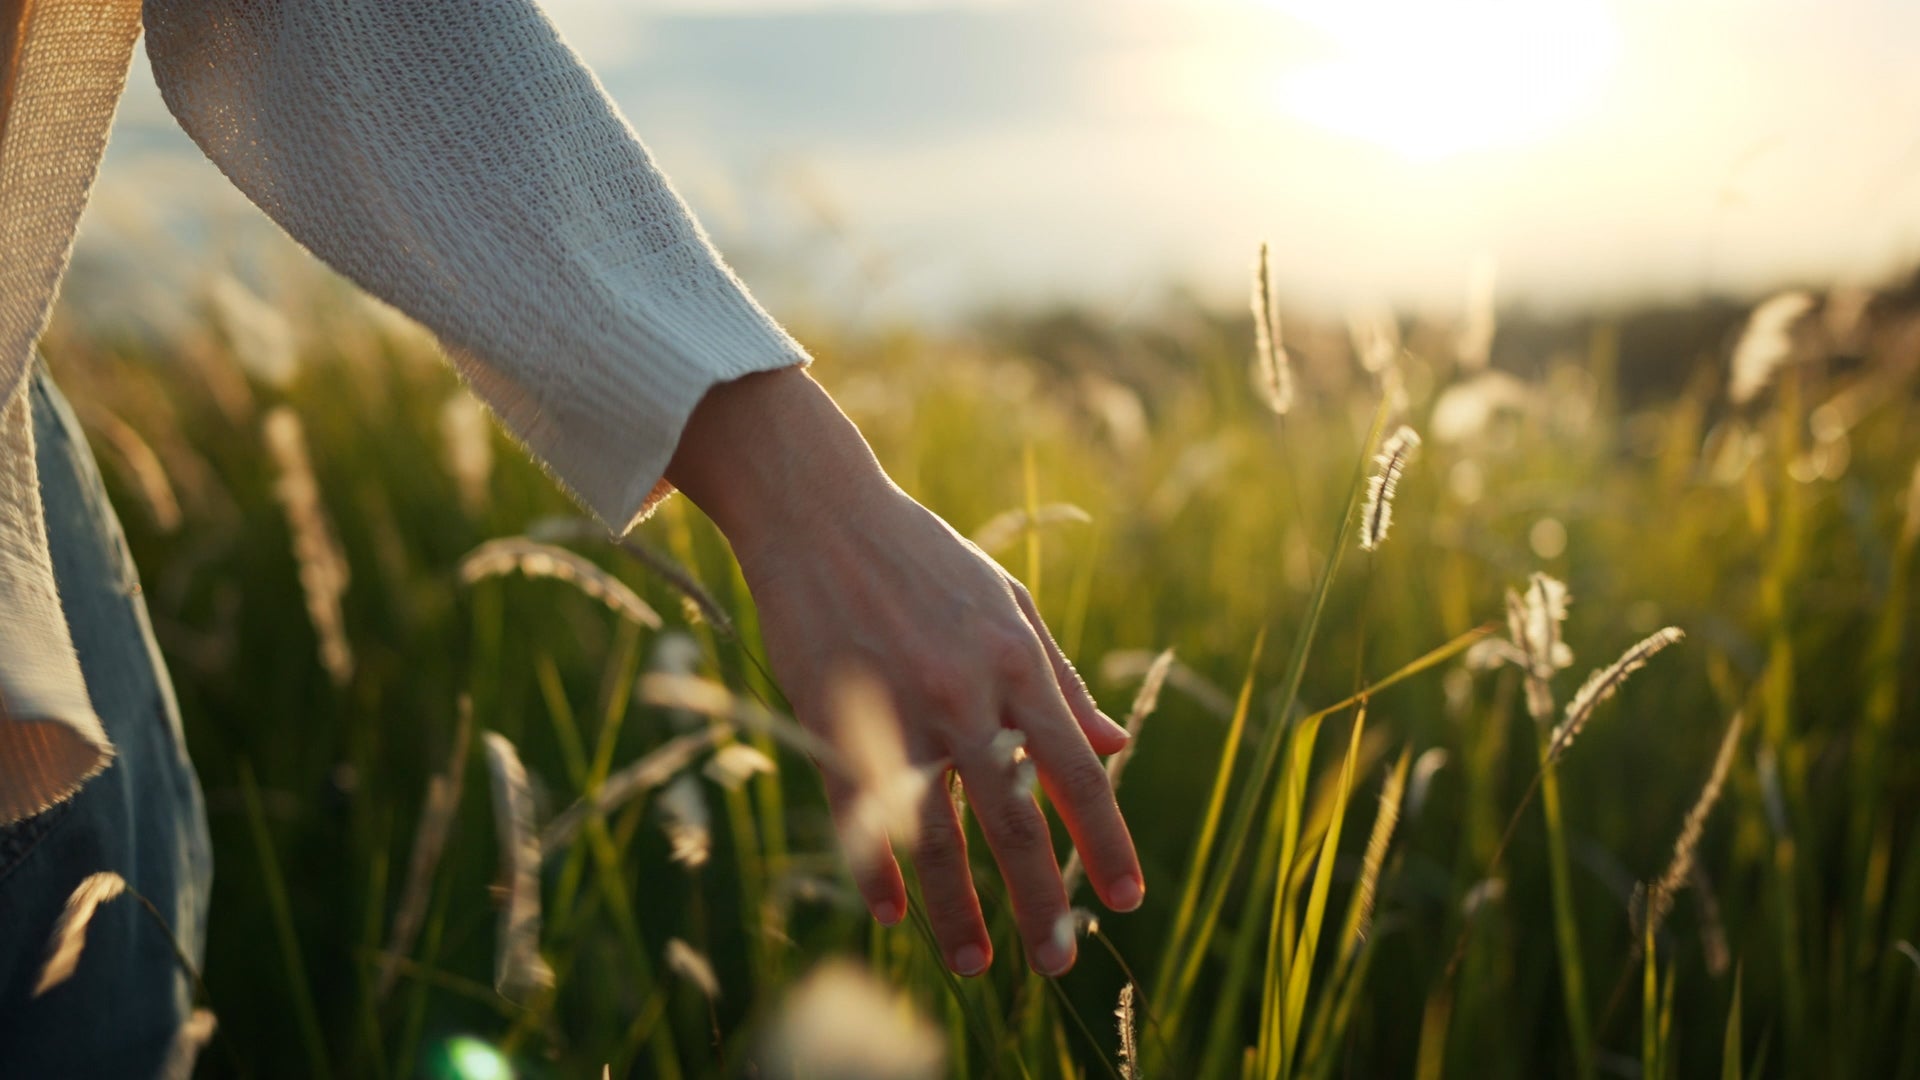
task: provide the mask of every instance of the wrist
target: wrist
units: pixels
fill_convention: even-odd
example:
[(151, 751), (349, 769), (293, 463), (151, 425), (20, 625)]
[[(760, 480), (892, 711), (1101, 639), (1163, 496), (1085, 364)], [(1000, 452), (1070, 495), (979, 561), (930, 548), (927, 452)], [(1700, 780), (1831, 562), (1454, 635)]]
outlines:
[(853, 506), (893, 487), (855, 425), (842, 413), (825, 390), (798, 367), (750, 375), (711, 387), (689, 418), (665, 477), (715, 522), (745, 566), (770, 546), (790, 543), (847, 519)]

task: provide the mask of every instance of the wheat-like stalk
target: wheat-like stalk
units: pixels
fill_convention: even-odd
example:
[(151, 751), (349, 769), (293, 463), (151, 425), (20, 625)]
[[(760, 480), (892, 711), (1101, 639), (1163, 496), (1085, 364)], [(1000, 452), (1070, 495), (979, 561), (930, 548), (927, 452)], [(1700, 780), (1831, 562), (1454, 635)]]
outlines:
[(343, 685), (352, 677), (353, 655), (345, 633), (341, 601), (351, 579), (348, 565), (322, 501), (301, 422), (291, 409), (283, 405), (272, 410), (262, 423), (265, 442), (279, 474), (273, 489), (288, 522), (308, 613), (318, 640), (320, 662), (336, 685)]
[(748, 743), (733, 742), (719, 748), (702, 769), (705, 775), (727, 791), (738, 791), (755, 775), (776, 773), (777, 765), (764, 753)]
[(1072, 503), (1056, 502), (1040, 505), (1031, 512), (1024, 508), (1011, 509), (997, 514), (973, 532), (970, 538), (975, 545), (991, 555), (1002, 551), (1031, 530), (1066, 523), (1083, 524), (1091, 523), (1094, 519), (1087, 511)]
[(1636, 941), (1657, 934), (1672, 907), (1674, 897), (1687, 883), (1693, 873), (1697, 849), (1707, 819), (1719, 799), (1737, 749), (1744, 722), (1744, 715), (1736, 713), (1723, 736), (1708, 780), (1686, 816), (1664, 873), (1647, 891), (1641, 926), (1636, 926)]
[(88, 927), (99, 906), (121, 895), (126, 889), (126, 883), (120, 874), (110, 871), (100, 871), (87, 876), (71, 891), (48, 939), (48, 952), (31, 995), (36, 999), (68, 979), (75, 973), (85, 945)]
[(712, 847), (711, 816), (697, 776), (684, 773), (670, 783), (660, 796), (659, 807), (663, 816), (663, 827), (671, 848), (670, 859), (696, 871), (708, 862)]
[(693, 984), (708, 1000), (717, 1000), (720, 996), (720, 986), (713, 967), (707, 957), (680, 938), (675, 937), (668, 941), (664, 956), (669, 970)]
[(502, 735), (489, 731), (484, 738), (492, 784), (493, 804), (500, 849), (500, 878), (503, 895), (496, 945), (495, 988), (505, 996), (517, 1000), (528, 993), (553, 986), (554, 974), (538, 950), (541, 918), (540, 878), (541, 848), (534, 826), (534, 805), (528, 775), (514, 745)]
[(445, 401), (440, 410), (439, 421), (444, 467), (455, 482), (460, 502), (469, 515), (477, 515), (485, 510), (489, 499), (494, 461), (491, 420), (485, 407), (476, 397), (464, 391), (458, 391)]
[(1797, 349), (1794, 335), (1796, 328), (1814, 307), (1815, 301), (1811, 294), (1797, 290), (1778, 294), (1763, 302), (1752, 311), (1733, 353), (1728, 391), (1730, 400), (1737, 405), (1749, 404), (1770, 384), (1780, 369), (1794, 359)]
[(1391, 522), (1393, 501), (1399, 481), (1421, 442), (1417, 433), (1411, 428), (1403, 425), (1395, 430), (1385, 441), (1375, 459), (1376, 468), (1369, 482), (1368, 495), (1363, 513), (1360, 545), (1364, 551), (1375, 551), (1386, 538)]
[(1684, 638), (1683, 632), (1676, 627), (1666, 627), (1654, 633), (1629, 649), (1610, 666), (1594, 671), (1566, 708), (1565, 718), (1553, 733), (1546, 756), (1546, 764), (1552, 764), (1581, 732), (1597, 706), (1612, 696), (1630, 675), (1644, 666), (1652, 656)]
[(835, 729), (834, 739), (855, 791), (848, 827), (853, 836), (846, 852), (858, 875), (874, 860), (884, 861), (890, 837), (911, 849), (917, 835), (918, 807), (934, 774), (929, 769), (915, 768), (908, 760), (900, 726), (886, 690), (877, 680), (863, 674), (845, 673), (829, 686), (829, 718)]
[(822, 964), (802, 978), (777, 1008), (755, 1062), (759, 1074), (774, 1080), (795, 1080), (818, 1077), (839, 1080), (929, 1080), (942, 1074), (946, 1043), (941, 1032), (906, 997), (862, 968), (841, 959)]
[(539, 835), (543, 857), (550, 858), (567, 847), (592, 815), (606, 816), (627, 803), (661, 786), (692, 763), (698, 755), (730, 732), (723, 725), (671, 738), (643, 757), (608, 776), (593, 797), (580, 799), (552, 819)]
[(1260, 248), (1255, 269), (1251, 307), (1256, 329), (1256, 355), (1261, 377), (1261, 389), (1270, 408), (1278, 415), (1285, 415), (1291, 408), (1293, 397), (1291, 365), (1283, 341), (1281, 327), (1274, 305), (1270, 271), (1268, 245), (1263, 243)]
[(409, 862), (408, 873), (383, 960), (375, 996), (382, 997), (389, 993), (398, 976), (398, 960), (410, 954), (426, 912), (435, 874), (460, 802), (473, 723), (471, 698), (462, 696), (459, 702), (458, 720), (446, 771), (430, 778), (426, 799)]
[(83, 410), (87, 425), (105, 439), (124, 463), (157, 529), (170, 535), (180, 527), (182, 512), (177, 494), (160, 457), (132, 425), (107, 408), (96, 404)]
[(1397, 824), (1407, 776), (1404, 757), (1401, 764), (1390, 773), (1380, 796), (1380, 806), (1365, 851), (1360, 878), (1356, 886), (1359, 898), (1353, 933), (1353, 944), (1364, 942), (1371, 928), (1379, 877)]
[(1518, 662), (1525, 674), (1524, 683), (1529, 713), (1537, 722), (1544, 725), (1551, 719), (1555, 707), (1551, 686), (1553, 675), (1573, 662), (1572, 652), (1561, 639), (1561, 627), (1566, 618), (1570, 597), (1564, 583), (1543, 573), (1533, 573), (1524, 596), (1509, 589), (1506, 594), (1508, 627)]
[(589, 560), (567, 549), (521, 537), (511, 537), (487, 541), (465, 556), (459, 564), (460, 580), (469, 585), (486, 578), (516, 573), (533, 578), (549, 578), (565, 582), (635, 623), (651, 629), (659, 629), (663, 624), (661, 617), (624, 582)]
[(1137, 1041), (1137, 1023), (1135, 1002), (1136, 988), (1131, 981), (1122, 986), (1115, 1012), (1119, 1036), (1120, 1075), (1126, 1080), (1139, 1080), (1142, 1076)]
[(636, 685), (635, 700), (644, 705), (688, 712), (724, 721), (734, 727), (762, 734), (812, 758), (820, 768), (851, 777), (851, 767), (837, 748), (786, 717), (772, 712), (754, 702), (737, 697), (722, 684), (696, 675), (663, 671), (644, 673)]

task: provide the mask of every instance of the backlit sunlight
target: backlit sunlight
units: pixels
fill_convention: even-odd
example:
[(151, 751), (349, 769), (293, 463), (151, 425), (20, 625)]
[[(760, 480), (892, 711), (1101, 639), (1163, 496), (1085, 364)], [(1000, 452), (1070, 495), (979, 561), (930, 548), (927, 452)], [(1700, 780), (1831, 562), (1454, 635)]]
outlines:
[(1437, 5), (1414, 0), (1276, 0), (1279, 8), (1326, 35), (1329, 56), (1278, 80), (1276, 89), (1282, 108), (1306, 121), (1376, 144), (1415, 160), (1435, 160), (1465, 151), (1526, 143), (1572, 120), (1601, 96), (1619, 51), (1619, 30), (1603, 0), (1469, 0)]

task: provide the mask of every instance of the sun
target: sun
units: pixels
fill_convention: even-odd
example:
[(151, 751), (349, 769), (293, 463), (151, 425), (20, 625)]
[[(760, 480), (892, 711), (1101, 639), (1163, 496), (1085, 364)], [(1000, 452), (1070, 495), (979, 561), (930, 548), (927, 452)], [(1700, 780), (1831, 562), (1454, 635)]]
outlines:
[(1437, 160), (1469, 151), (1520, 144), (1551, 133), (1598, 100), (1618, 59), (1621, 33), (1605, 0), (1328, 0), (1270, 0), (1284, 12), (1322, 34), (1329, 48), (1326, 57), (1279, 78), (1275, 91), (1282, 110), (1318, 126), (1379, 145), (1414, 160)]

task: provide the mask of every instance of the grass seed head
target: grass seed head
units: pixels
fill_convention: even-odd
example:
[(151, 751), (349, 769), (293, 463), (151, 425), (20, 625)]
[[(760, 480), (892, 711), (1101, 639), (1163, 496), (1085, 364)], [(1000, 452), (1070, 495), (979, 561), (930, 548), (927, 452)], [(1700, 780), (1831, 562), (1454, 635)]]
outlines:
[(288, 522), (306, 606), (317, 638), (321, 664), (336, 685), (344, 685), (351, 677), (354, 664), (352, 651), (345, 633), (342, 599), (350, 580), (349, 567), (326, 510), (308, 452), (304, 428), (293, 409), (279, 405), (263, 421), (263, 436), (278, 473), (273, 490)]
[(691, 774), (682, 774), (671, 782), (662, 794), (659, 803), (663, 818), (663, 827), (670, 843), (672, 860), (696, 871), (708, 862), (712, 849), (711, 815), (698, 778)]
[(1744, 405), (1753, 401), (1773, 380), (1781, 369), (1797, 358), (1796, 329), (1814, 307), (1815, 299), (1810, 293), (1796, 290), (1775, 295), (1757, 306), (1750, 315), (1732, 356), (1728, 395), (1734, 405)]
[(1293, 400), (1291, 363), (1285, 348), (1279, 319), (1275, 310), (1270, 271), (1268, 246), (1263, 243), (1260, 248), (1255, 268), (1251, 306), (1256, 332), (1256, 361), (1262, 395), (1275, 414), (1284, 415), (1290, 410)]
[(623, 581), (585, 558), (567, 549), (520, 536), (487, 541), (463, 558), (459, 566), (460, 580), (469, 585), (486, 578), (516, 573), (533, 578), (548, 578), (563, 581), (635, 623), (650, 629), (660, 629), (663, 624), (662, 618)]
[(541, 913), (540, 877), (541, 847), (534, 826), (534, 805), (528, 774), (512, 742), (491, 731), (484, 736), (491, 781), (496, 828), (500, 846), (500, 875), (503, 896), (496, 942), (495, 988), (513, 1001), (554, 984), (553, 972), (539, 952)]
[(88, 928), (99, 906), (121, 896), (127, 884), (118, 872), (100, 871), (85, 877), (70, 894), (47, 942), (48, 952), (31, 996), (37, 998), (69, 979), (77, 969), (85, 945)]
[(1736, 714), (1728, 726), (1717, 752), (1708, 780), (1685, 818), (1665, 872), (1647, 891), (1644, 912), (1644, 926), (1636, 925), (1636, 938), (1643, 940), (1646, 934), (1657, 934), (1671, 909), (1675, 895), (1689, 883), (1693, 873), (1698, 845), (1704, 831), (1705, 822), (1719, 799), (1737, 749), (1744, 722), (1743, 714)]
[(1362, 549), (1370, 552), (1376, 550), (1386, 537), (1392, 520), (1392, 504), (1400, 479), (1420, 444), (1420, 438), (1412, 428), (1402, 425), (1384, 441), (1375, 459), (1376, 468), (1369, 482), (1368, 496), (1363, 513), (1360, 545)]
[(1556, 760), (1580, 733), (1598, 705), (1613, 696), (1630, 675), (1644, 666), (1651, 657), (1684, 637), (1683, 632), (1676, 627), (1666, 627), (1654, 633), (1629, 649), (1611, 665), (1593, 672), (1568, 705), (1564, 719), (1554, 732), (1548, 748), (1548, 763)]
[(840, 1080), (931, 1080), (943, 1073), (945, 1040), (940, 1030), (921, 1015), (905, 997), (863, 969), (843, 960), (824, 963), (805, 976), (779, 1005), (757, 1061), (761, 1075), (777, 1080), (830, 1077)]
[(673, 973), (693, 984), (708, 1000), (717, 1000), (720, 996), (720, 987), (714, 969), (706, 956), (678, 937), (669, 940), (665, 952), (666, 965)]

